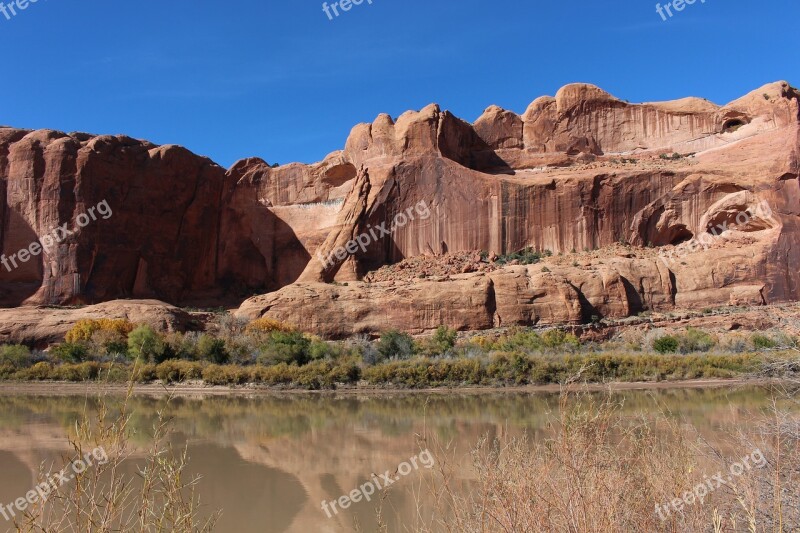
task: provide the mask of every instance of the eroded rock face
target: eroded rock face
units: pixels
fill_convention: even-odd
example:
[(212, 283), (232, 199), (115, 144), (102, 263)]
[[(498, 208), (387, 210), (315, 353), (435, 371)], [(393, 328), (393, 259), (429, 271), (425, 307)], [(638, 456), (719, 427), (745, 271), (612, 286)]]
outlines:
[[(125, 137), (72, 135), (51, 131), (26, 131), (2, 129), (0, 147), (0, 172), (2, 187), (3, 222), (0, 232), (3, 255), (11, 256), (66, 223), (71, 234), (36, 257), (0, 270), (0, 302), (7, 306), (26, 304), (59, 304), (95, 302), (124, 297), (158, 297), (177, 302), (188, 292), (212, 289), (216, 284), (214, 262), (219, 236), (219, 203), (225, 172), (212, 162), (177, 146), (157, 146)], [(109, 216), (97, 218), (81, 228), (77, 218), (102, 202), (107, 202)]]
[[(4, 254), (12, 254), (100, 201), (107, 200), (115, 215), (82, 228), (58, 246), (10, 272), (0, 267), (1, 305), (91, 303), (120, 298), (158, 298), (169, 302), (241, 300), (244, 294), (273, 291), (243, 303), (240, 314), (251, 317), (267, 314), (331, 336), (396, 327), (419, 332), (445, 323), (464, 330), (512, 324), (579, 322), (602, 316), (619, 317), (643, 310), (799, 300), (800, 147), (800, 95), (784, 81), (766, 85), (723, 107), (695, 97), (663, 103), (629, 104), (587, 83), (565, 86), (554, 97), (538, 97), (521, 116), (493, 105), (471, 125), (434, 105), (393, 118), (385, 114), (352, 130), (344, 149), (313, 165), (290, 164), (276, 168), (259, 159), (241, 160), (228, 171), (181, 148), (116, 137), (0, 128), (0, 240)], [(479, 250), (504, 254), (528, 247), (567, 257), (574, 251), (597, 250), (595, 262), (584, 265), (566, 261), (548, 266), (548, 273), (532, 267), (509, 267), (436, 280), (364, 283), (366, 273), (409, 257)], [(322, 261), (349, 241), (424, 203), (431, 216), (412, 219), (344, 258)], [(619, 243), (654, 252), (626, 257), (602, 252)]]
[[(648, 309), (699, 308), (727, 305), (756, 305), (799, 298), (798, 275), (789, 265), (796, 263), (799, 183), (798, 93), (785, 82), (765, 86), (722, 108), (699, 98), (652, 104), (627, 104), (594, 87), (580, 84), (563, 88), (554, 98), (538, 98), (522, 117), (493, 106), (469, 130), (435, 106), (401, 116), (395, 124), (387, 115), (355, 128), (341, 157), (361, 167), (370, 180), (351, 191), (329, 240), (319, 249), (325, 252), (423, 201), (430, 207), (434, 216), (408, 224), (330, 268), (311, 260), (297, 285), (244, 302), (239, 314), (249, 318), (265, 314), (331, 336), (380, 331), (391, 326), (420, 332), (443, 323), (461, 329), (536, 323), (574, 323), (604, 317), (622, 317)], [(358, 281), (370, 270), (411, 256), (481, 249), (504, 254), (527, 247), (563, 254), (584, 250), (599, 250), (594, 264), (554, 264), (547, 273), (516, 267), (441, 279), (369, 284)], [(643, 257), (606, 256), (602, 252), (620, 241), (652, 252)], [(347, 289), (323, 284), (333, 281), (349, 283)], [(451, 298), (453, 286), (469, 298)]]

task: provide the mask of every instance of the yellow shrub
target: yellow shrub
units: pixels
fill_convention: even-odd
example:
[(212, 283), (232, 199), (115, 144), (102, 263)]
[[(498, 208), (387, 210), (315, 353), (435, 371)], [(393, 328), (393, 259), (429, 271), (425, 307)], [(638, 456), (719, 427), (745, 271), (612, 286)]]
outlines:
[(291, 332), (296, 329), (291, 326), (267, 317), (262, 317), (250, 323), (246, 328), (246, 333), (271, 333), (275, 331), (287, 332)]
[(490, 349), (494, 345), (495, 341), (492, 339), (485, 336), (479, 335), (472, 338), (469, 342), (474, 345), (484, 350)]
[(250, 372), (248, 368), (231, 365), (227, 365), (223, 366), (212, 364), (205, 367), (202, 373), (202, 379), (209, 385), (241, 385), (247, 383), (250, 378)]
[(125, 337), (134, 329), (133, 324), (126, 319), (110, 319), (105, 318), (101, 319), (81, 319), (74, 325), (66, 335), (66, 342), (72, 342), (89, 341), (94, 333), (98, 331), (107, 331), (117, 333)]

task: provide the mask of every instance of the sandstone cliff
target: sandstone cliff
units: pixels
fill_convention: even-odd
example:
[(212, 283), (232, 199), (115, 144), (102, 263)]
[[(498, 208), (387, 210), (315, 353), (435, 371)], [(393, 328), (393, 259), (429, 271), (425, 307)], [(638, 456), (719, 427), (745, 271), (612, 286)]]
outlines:
[[(362, 253), (351, 255), (333, 272), (312, 259), (298, 283), (245, 302), (238, 313), (248, 319), (266, 314), (333, 337), (398, 327), (420, 332), (443, 323), (464, 330), (519, 324), (578, 323), (597, 317), (623, 317), (646, 309), (697, 308), (725, 305), (756, 305), (798, 298), (798, 232), (799, 187), (798, 92), (782, 81), (764, 86), (721, 108), (699, 98), (652, 104), (627, 104), (590, 85), (568, 85), (553, 98), (538, 98), (522, 116), (491, 106), (471, 127), (434, 106), (401, 116), (395, 123), (386, 115), (353, 130), (342, 156), (369, 176), (369, 187), (353, 188), (335, 231), (344, 237), (319, 247), (324, 253), (422, 200), (435, 212), (429, 220), (408, 224)], [(503, 253), (528, 247), (568, 255), (585, 250), (600, 250), (592, 263), (507, 267), (494, 272), (376, 283), (359, 281), (368, 270), (415, 255), (482, 249)], [(620, 242), (630, 243), (638, 253), (605, 255), (601, 252)], [(324, 284), (336, 280), (348, 286)]]
[[(692, 308), (732, 304), (760, 304), (800, 299), (797, 265), (800, 255), (800, 94), (787, 83), (776, 81), (722, 107), (696, 97), (661, 103), (630, 104), (586, 83), (565, 86), (554, 97), (538, 97), (521, 116), (492, 105), (471, 125), (434, 105), (393, 118), (385, 114), (354, 128), (343, 149), (315, 165), (292, 164), (274, 168), (258, 158), (241, 160), (228, 171), (177, 146), (156, 146), (124, 137), (0, 129), (0, 240), (4, 254), (12, 254), (102, 199), (110, 202), (114, 216), (82, 228), (56, 247), (10, 272), (0, 267), (0, 301), (3, 305), (93, 303), (119, 298), (158, 298), (174, 304), (196, 300), (230, 301), (255, 292), (267, 292), (243, 303), (238, 314), (250, 318), (267, 314), (334, 337), (395, 327), (421, 332), (443, 323), (465, 330), (501, 325), (587, 321), (594, 316), (622, 317), (645, 309)], [(566, 258), (550, 265), (515, 266), (430, 279), (365, 282), (366, 273), (409, 257), (478, 250), (507, 254), (528, 247)], [(424, 202), (432, 216), (413, 220), (341, 260), (321, 261), (348, 241)], [(595, 260), (581, 265), (571, 255), (596, 250)], [(632, 253), (605, 252), (618, 243), (628, 243)]]

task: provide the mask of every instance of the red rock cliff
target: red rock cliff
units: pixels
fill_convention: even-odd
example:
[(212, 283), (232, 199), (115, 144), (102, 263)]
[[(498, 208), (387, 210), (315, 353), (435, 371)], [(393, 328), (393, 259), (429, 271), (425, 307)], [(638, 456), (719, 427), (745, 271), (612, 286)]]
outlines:
[[(330, 335), (379, 330), (389, 325), (420, 331), (444, 323), (464, 329), (533, 322), (577, 322), (595, 316), (623, 316), (647, 308), (712, 306), (727, 303), (759, 303), (798, 299), (798, 234), (800, 157), (798, 93), (785, 82), (775, 82), (722, 107), (694, 97), (663, 103), (628, 104), (593, 86), (579, 83), (562, 88), (554, 97), (538, 97), (521, 116), (492, 105), (471, 125), (434, 105), (394, 118), (384, 115), (354, 128), (343, 149), (315, 165), (294, 164), (274, 168), (258, 158), (239, 161), (228, 171), (181, 148), (116, 137), (0, 128), (0, 243), (8, 256), (104, 199), (115, 214), (81, 229), (62, 243), (11, 272), (0, 267), (0, 303), (7, 306), (35, 303), (57, 304), (154, 297), (174, 303), (273, 291), (244, 303), (239, 313), (248, 317), (269, 314)], [(542, 272), (541, 266), (512, 267), (448, 279), (377, 284), (361, 281), (368, 271), (417, 255), (479, 250), (507, 253), (529, 247), (569, 256), (572, 250), (605, 250), (619, 242), (631, 243), (633, 254), (611, 254), (583, 267), (567, 260)], [(430, 210), (356, 253), (322, 264), (339, 246), (421, 204)], [(688, 254), (680, 249), (710, 232), (723, 234)], [(676, 260), (662, 261), (657, 252), (676, 252)], [(348, 288), (326, 284), (335, 280), (349, 283)], [(664, 159), (675, 151), (683, 157)]]

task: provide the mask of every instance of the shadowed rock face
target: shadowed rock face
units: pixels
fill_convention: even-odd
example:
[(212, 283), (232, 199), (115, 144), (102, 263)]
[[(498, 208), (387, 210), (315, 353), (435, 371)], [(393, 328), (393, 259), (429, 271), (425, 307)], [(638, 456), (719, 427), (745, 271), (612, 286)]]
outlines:
[[(30, 132), (3, 128), (0, 132), (0, 174), (3, 186), (1, 204), (4, 210), (1, 230), (3, 254), (10, 256), (65, 223), (74, 233), (42, 254), (14, 268), (0, 268), (0, 301), (7, 306), (25, 303), (59, 304), (103, 301), (123, 297), (155, 297), (176, 302), (188, 292), (206, 289), (215, 285), (215, 256), (219, 234), (219, 201), (226, 172), (212, 162), (177, 146), (157, 146), (125, 137), (71, 135), (45, 130)], [(107, 219), (99, 218), (82, 228), (77, 228), (77, 217), (105, 200), (112, 213)]]
[[(512, 324), (579, 322), (595, 316), (617, 317), (647, 309), (798, 300), (798, 218), (800, 207), (800, 95), (786, 83), (776, 81), (722, 107), (694, 98), (660, 103), (628, 104), (593, 86), (579, 83), (562, 88), (554, 97), (538, 97), (521, 116), (492, 105), (471, 125), (432, 105), (393, 119), (386, 114), (353, 129), (343, 150), (314, 165), (293, 164), (274, 168), (258, 158), (241, 160), (228, 171), (181, 148), (116, 137), (0, 128), (0, 241), (6, 256), (16, 252), (104, 199), (115, 212), (112, 217), (89, 224), (58, 245), (10, 272), (0, 266), (0, 305), (93, 303), (119, 298), (156, 298), (172, 302), (233, 300), (254, 292), (275, 291), (246, 301), (238, 312), (247, 317), (270, 315), (331, 336), (378, 331), (390, 326), (420, 331), (445, 323), (465, 330)], [(566, 254), (573, 250), (603, 250), (618, 242), (676, 252), (672, 260), (663, 261), (654, 254), (616, 255), (588, 266), (516, 267), (437, 280), (369, 284), (359, 281), (369, 271), (416, 255), (478, 250), (508, 253), (527, 247)], [(417, 217), (341, 260), (331, 255), (338, 247), (424, 202), (431, 216)], [(710, 232), (721, 234), (687, 255), (681, 250)], [(675, 152), (694, 155), (672, 159), (658, 157)], [(348, 287), (326, 284), (333, 281), (348, 282)]]

